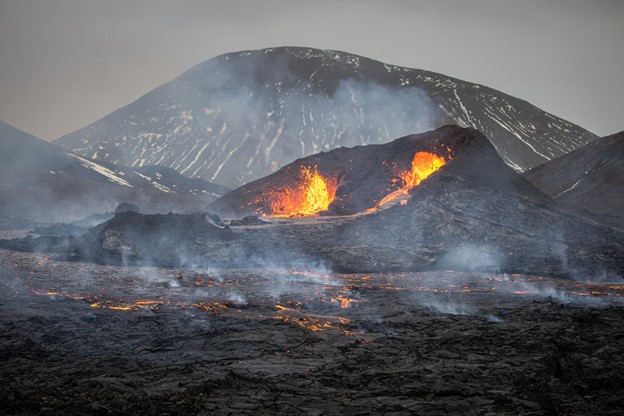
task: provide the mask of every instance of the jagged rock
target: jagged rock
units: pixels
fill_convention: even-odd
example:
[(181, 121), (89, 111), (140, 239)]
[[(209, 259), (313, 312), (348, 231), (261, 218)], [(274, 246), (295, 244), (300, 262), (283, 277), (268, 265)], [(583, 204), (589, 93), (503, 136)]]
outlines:
[(157, 214), (145, 215), (134, 212), (128, 211), (116, 215), (113, 219), (95, 227), (82, 237), (73, 241), (73, 254), (83, 258), (106, 262), (125, 261), (152, 262), (156, 264), (172, 265), (201, 260), (201, 255), (216, 242), (226, 242), (234, 240), (236, 236), (228, 227), (223, 228), (216, 226), (209, 222), (204, 214)]
[[(39, 254), (0, 251), (0, 290), (5, 293), (0, 304), (0, 409), (2, 414), (61, 414), (215, 414), (393, 414), (537, 414), (622, 414), (621, 386), (624, 381), (624, 363), (622, 289), (530, 276), (480, 276), (474, 273), (355, 274), (282, 274), (262, 269), (216, 270), (125, 267), (46, 260)], [(619, 296), (601, 295), (576, 296), (582, 303), (564, 305), (543, 295), (517, 294), (510, 291), (534, 284), (566, 296), (583, 290), (611, 290)], [(352, 296), (356, 285), (358, 302), (345, 309), (328, 300), (334, 296)], [(246, 307), (221, 305), (231, 291), (250, 300)], [(434, 309), (432, 304), (444, 302), (466, 309), (462, 313)], [(270, 294), (270, 286), (280, 282), (289, 290), (278, 299)], [(173, 285), (162, 285), (179, 274), (184, 276)], [(275, 304), (290, 305), (291, 311), (281, 310)], [(313, 321), (326, 325), (310, 330)]]
[(139, 206), (135, 204), (126, 202), (121, 202), (116, 208), (114, 212), (116, 214), (127, 212), (131, 212), (138, 213), (139, 211)]
[(262, 220), (261, 219), (254, 215), (250, 215), (238, 220), (234, 219), (230, 221), (229, 225), (232, 226), (252, 226), (265, 225), (270, 224), (270, 222)]
[(401, 183), (399, 176), (401, 172), (411, 170), (414, 156), (416, 152), (428, 152), (443, 158), (447, 161), (438, 172), (451, 172), (445, 177), (449, 180), (467, 180), (484, 188), (496, 188), (514, 194), (519, 194), (537, 198), (548, 199), (545, 195), (520, 175), (504, 164), (489, 141), (479, 131), (448, 125), (426, 133), (403, 137), (386, 144), (343, 148), (317, 154), (295, 161), (273, 174), (235, 189), (209, 205), (210, 210), (236, 215), (247, 214), (272, 214), (271, 207), (279, 197), (297, 185), (298, 176), (302, 169), (312, 167), (330, 184), (335, 185), (335, 196), (325, 214), (348, 215), (376, 207), (389, 193), (398, 189)]

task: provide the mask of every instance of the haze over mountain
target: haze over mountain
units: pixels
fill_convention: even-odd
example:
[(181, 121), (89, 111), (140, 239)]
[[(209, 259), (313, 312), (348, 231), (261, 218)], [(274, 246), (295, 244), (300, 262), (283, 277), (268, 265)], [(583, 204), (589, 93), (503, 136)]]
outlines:
[(68, 219), (86, 215), (95, 212), (112, 211), (119, 202), (128, 201), (136, 202), (149, 211), (158, 208), (173, 209), (205, 203), (226, 192), (227, 188), (199, 179), (188, 179), (166, 167), (150, 166), (134, 169), (93, 160), (67, 153), (58, 146), (44, 141), (0, 121), (0, 215), (23, 216), (42, 216), (49, 220), (55, 218)]
[(602, 214), (624, 216), (624, 131), (596, 140), (563, 156), (535, 168), (525, 173), (525, 177), (546, 193), (559, 201), (572, 206), (582, 208)]
[(72, 152), (95, 159), (136, 167), (148, 164), (166, 165), (187, 176), (202, 178), (235, 187), (267, 175), (298, 158), (343, 146), (383, 143), (404, 135), (423, 132), (448, 123), (479, 129), (490, 140), (503, 160), (517, 171), (525, 171), (593, 140), (597, 137), (580, 127), (545, 112), (524, 101), (486, 87), (426, 71), (394, 66), (344, 52), (291, 47), (224, 54), (195, 66), (174, 80), (159, 87), (127, 106), (82, 129), (58, 139), (57, 143)]

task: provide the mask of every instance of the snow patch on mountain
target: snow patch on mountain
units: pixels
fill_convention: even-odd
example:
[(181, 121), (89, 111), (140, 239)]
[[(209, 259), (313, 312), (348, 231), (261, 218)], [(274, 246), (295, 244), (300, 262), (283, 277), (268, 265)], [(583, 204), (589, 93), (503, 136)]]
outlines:
[(76, 155), (70, 153), (66, 153), (68, 156), (73, 157), (79, 160), (82, 166), (92, 170), (105, 177), (112, 182), (125, 186), (132, 188), (133, 186), (127, 181), (121, 178), (113, 171), (91, 161)]

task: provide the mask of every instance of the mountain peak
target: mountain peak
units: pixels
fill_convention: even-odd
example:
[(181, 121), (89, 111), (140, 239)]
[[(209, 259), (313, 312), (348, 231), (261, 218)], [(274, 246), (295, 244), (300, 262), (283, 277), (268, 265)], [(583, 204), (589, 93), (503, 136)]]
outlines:
[(137, 167), (148, 164), (166, 165), (187, 176), (207, 179), (233, 188), (267, 175), (298, 158), (344, 146), (384, 143), (405, 135), (424, 132), (446, 124), (454, 124), (482, 131), (505, 162), (517, 171), (524, 171), (596, 139), (590, 132), (545, 112), (524, 101), (483, 86), (427, 71), (400, 67), (340, 51), (293, 47), (280, 47), (253, 51), (243, 51), (221, 55), (197, 65), (171, 81), (87, 127), (58, 139), (57, 143), (70, 151), (95, 159)]

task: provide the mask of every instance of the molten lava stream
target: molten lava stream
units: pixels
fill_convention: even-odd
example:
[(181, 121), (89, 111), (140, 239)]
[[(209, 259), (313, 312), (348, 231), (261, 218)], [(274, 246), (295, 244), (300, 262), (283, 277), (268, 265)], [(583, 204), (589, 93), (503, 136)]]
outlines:
[(326, 179), (317, 172), (316, 165), (312, 167), (302, 167), (300, 173), (298, 184), (292, 187), (285, 189), (280, 192), (273, 192), (271, 196), (268, 215), (281, 217), (302, 216), (311, 216), (323, 211), (327, 210), (334, 199), (337, 186), (336, 181)]
[(424, 180), (447, 163), (444, 158), (433, 153), (423, 152), (415, 152), (412, 162), (411, 171), (406, 170), (400, 173), (399, 178), (401, 184), (400, 188), (394, 191), (382, 199), (379, 203), (377, 207), (378, 208), (392, 201), (400, 200), (401, 205), (406, 204), (409, 197), (409, 192), (413, 187), (417, 186)]

